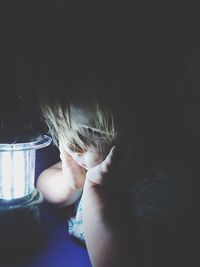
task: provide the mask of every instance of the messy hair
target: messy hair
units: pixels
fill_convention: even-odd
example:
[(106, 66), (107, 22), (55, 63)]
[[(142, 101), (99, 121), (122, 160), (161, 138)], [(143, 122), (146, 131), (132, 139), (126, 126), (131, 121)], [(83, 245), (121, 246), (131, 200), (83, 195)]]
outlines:
[[(115, 118), (115, 114), (113, 105), (108, 105), (102, 96), (106, 92), (103, 92), (93, 84), (89, 80), (79, 82), (79, 84), (67, 83), (60, 83), (60, 81), (53, 84), (49, 81), (44, 83), (40, 87), (40, 106), (44, 122), (45, 122), (55, 144), (58, 146), (60, 141), (63, 145), (68, 145), (72, 150), (79, 151), (86, 151), (89, 146), (96, 146), (99, 152), (103, 152), (103, 147), (111, 147), (115, 142), (119, 134), (117, 124)], [(96, 99), (94, 105), (94, 121), (92, 127), (85, 125), (78, 125), (74, 120), (72, 109), (73, 104), (78, 101), (84, 99), (86, 93), (95, 95)]]

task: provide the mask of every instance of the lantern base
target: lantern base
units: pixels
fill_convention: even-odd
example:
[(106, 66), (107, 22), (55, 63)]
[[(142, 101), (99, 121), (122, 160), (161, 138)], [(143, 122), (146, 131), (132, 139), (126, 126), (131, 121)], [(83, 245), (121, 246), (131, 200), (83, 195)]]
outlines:
[[(35, 189), (31, 197), (25, 199), (24, 202), (20, 201), (20, 203), (9, 205), (9, 201), (6, 201), (6, 205), (1, 205), (0, 210), (0, 250), (3, 254), (6, 262), (12, 260), (16, 261), (16, 257), (19, 258), (34, 252), (35, 248), (42, 244), (45, 236), (43, 214), (44, 216), (44, 207), (43, 198), (40, 192)], [(2, 255), (1, 258), (2, 261)]]

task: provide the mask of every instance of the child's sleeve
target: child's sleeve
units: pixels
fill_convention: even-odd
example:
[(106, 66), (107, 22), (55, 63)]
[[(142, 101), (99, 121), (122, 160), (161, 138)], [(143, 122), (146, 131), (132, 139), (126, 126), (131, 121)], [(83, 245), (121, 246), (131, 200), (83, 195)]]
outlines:
[(68, 214), (68, 231), (71, 236), (77, 238), (81, 243), (85, 244), (85, 241), (83, 229), (82, 209), (82, 194), (81, 196), (70, 208), (70, 210)]

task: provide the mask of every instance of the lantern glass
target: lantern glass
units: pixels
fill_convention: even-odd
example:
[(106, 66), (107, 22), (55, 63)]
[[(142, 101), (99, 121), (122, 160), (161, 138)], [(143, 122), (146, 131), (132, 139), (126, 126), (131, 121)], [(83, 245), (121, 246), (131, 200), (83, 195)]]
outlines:
[(0, 144), (0, 200), (13, 200), (26, 197), (32, 193), (35, 187), (34, 188), (35, 169), (36, 149), (42, 148), (49, 145), (51, 142), (51, 138), (45, 135), (43, 138), (38, 141), (26, 143), (6, 144)]

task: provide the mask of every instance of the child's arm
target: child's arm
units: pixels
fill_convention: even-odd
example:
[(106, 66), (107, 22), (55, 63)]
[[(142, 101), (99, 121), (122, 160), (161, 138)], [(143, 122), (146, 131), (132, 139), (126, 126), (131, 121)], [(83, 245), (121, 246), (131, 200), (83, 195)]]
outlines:
[[(127, 197), (120, 188), (113, 187), (109, 185), (107, 187), (107, 180), (114, 179), (110, 177), (110, 173), (113, 154), (113, 149), (111, 149), (110, 153), (102, 163), (91, 169), (87, 173), (83, 193), (83, 217), (85, 238), (88, 251), (93, 266), (98, 267), (102, 266), (107, 267), (140, 266), (137, 261), (138, 253), (138, 249), (140, 249), (140, 245), (138, 241), (138, 236), (132, 234), (134, 227), (131, 220), (132, 220), (128, 206), (126, 201)], [(135, 265), (132, 264), (134, 259)], [(123, 180), (125, 177), (121, 177)], [(135, 248), (134, 244), (137, 244)]]
[[(139, 267), (150, 266), (170, 266), (174, 261), (174, 250), (173, 246), (176, 241), (175, 236), (173, 231), (164, 225), (157, 224), (147, 218), (134, 215), (127, 191), (122, 188), (127, 178), (126, 171), (122, 172), (113, 170), (113, 148), (104, 161), (87, 172), (83, 193), (83, 223), (86, 243), (90, 258), (94, 267), (114, 267), (135, 266)], [(119, 179), (121, 186), (114, 184)], [(168, 260), (171, 264), (165, 264)], [(174, 266), (180, 266), (178, 263)], [(107, 181), (111, 179), (111, 183)]]
[(85, 177), (86, 171), (75, 163), (75, 162), (60, 146), (60, 155), (61, 161), (55, 164), (49, 168), (45, 170), (39, 175), (36, 186), (43, 195), (44, 199), (48, 202), (53, 204), (59, 207), (64, 207), (69, 205), (75, 202), (79, 198), (82, 193)]
[[(176, 234), (175, 230), (169, 228), (164, 225), (155, 224), (154, 222), (145, 218), (137, 216), (131, 216), (131, 211), (127, 196), (123, 194), (123, 192), (100, 186), (88, 180), (86, 180), (83, 193), (83, 217), (85, 238), (88, 251), (93, 266), (98, 267), (122, 267), (127, 266), (148, 267), (169, 266), (182, 266), (175, 263), (181, 261), (184, 256), (181, 254), (177, 245), (175, 235)], [(183, 256), (178, 256), (178, 259), (174, 258), (175, 255), (181, 255)]]

